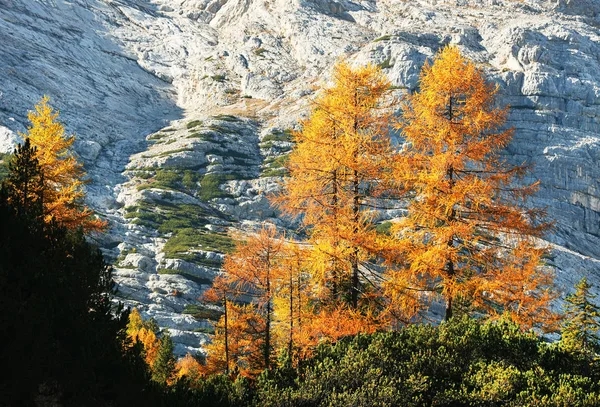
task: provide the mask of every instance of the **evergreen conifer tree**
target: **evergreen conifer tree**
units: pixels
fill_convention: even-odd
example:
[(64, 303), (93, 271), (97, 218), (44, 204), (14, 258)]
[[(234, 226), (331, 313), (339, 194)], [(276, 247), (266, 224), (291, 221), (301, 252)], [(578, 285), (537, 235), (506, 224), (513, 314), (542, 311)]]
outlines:
[(157, 382), (163, 384), (169, 384), (174, 377), (176, 361), (173, 354), (174, 346), (172, 339), (168, 333), (164, 333), (161, 339), (157, 355), (152, 368), (152, 379)]
[(567, 297), (565, 307), (565, 322), (563, 326), (561, 343), (566, 349), (591, 353), (600, 351), (600, 337), (598, 333), (600, 329), (600, 308), (592, 301), (597, 297), (589, 291), (592, 287), (588, 282), (585, 276), (575, 285), (576, 291)]
[(8, 164), (9, 173), (5, 181), (5, 190), (8, 195), (7, 199), (18, 216), (41, 216), (43, 212), (43, 189), (44, 185), (43, 176), (39, 162), (36, 157), (37, 149), (31, 145), (30, 140), (27, 138), (24, 143), (17, 146)]

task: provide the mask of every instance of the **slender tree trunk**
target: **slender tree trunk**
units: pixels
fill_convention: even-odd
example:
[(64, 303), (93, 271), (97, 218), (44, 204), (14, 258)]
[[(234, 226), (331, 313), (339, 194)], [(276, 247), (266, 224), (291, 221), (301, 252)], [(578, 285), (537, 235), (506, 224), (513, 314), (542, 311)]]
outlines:
[(227, 299), (225, 295), (223, 299), (224, 301), (224, 332), (225, 348), (226, 370), (226, 374), (228, 377), (230, 372), (229, 368), (230, 364), (229, 357), (229, 353), (228, 332), (228, 314)]
[(297, 321), (298, 321), (297, 325), (298, 329), (301, 329), (302, 323), (302, 312), (301, 291), (301, 274), (300, 269), (301, 271), (300, 262), (300, 257), (298, 257), (297, 260), (297, 271), (298, 269), (297, 278), (297, 306), (296, 304), (297, 310)]
[[(334, 227), (337, 235), (337, 224), (338, 220), (337, 218), (338, 196), (338, 188), (337, 170), (334, 169), (332, 173), (332, 208)], [(333, 259), (332, 282), (332, 298), (334, 302), (337, 300), (338, 294), (338, 279), (339, 279), (337, 267), (338, 267), (335, 255)], [(333, 244), (336, 249), (339, 241), (335, 235)]]
[[(352, 259), (352, 288), (351, 297), (352, 307), (356, 309), (358, 306), (359, 282), (359, 249), (356, 245), (353, 249)], [(355, 226), (354, 227), (354, 234), (358, 234), (358, 223), (360, 219), (359, 190), (358, 170), (354, 170), (353, 189), (353, 214)]]
[(289, 334), (288, 353), (291, 358), (293, 346), (293, 339), (294, 323), (293, 319), (294, 314), (293, 301), (293, 267), (290, 267), (289, 283), (290, 291), (289, 289), (290, 302), (289, 307), (290, 319)]
[[(452, 318), (453, 310), (452, 308), (453, 304), (453, 298), (454, 294), (451, 292), (446, 292), (446, 306), (444, 320), (447, 321)], [(449, 193), (452, 193), (452, 190), (455, 183), (453, 176), (454, 176), (454, 170), (452, 165), (450, 165), (446, 172), (446, 176), (449, 182)], [(453, 261), (449, 259), (446, 265), (447, 278), (450, 280), (454, 279), (455, 269)], [(453, 121), (453, 100), (451, 95), (449, 101), (449, 107), (448, 111), (450, 124)], [(455, 210), (453, 207), (448, 218), (448, 222), (454, 221), (455, 217)], [(449, 250), (453, 247), (454, 243), (453, 237), (450, 237), (447, 243)]]
[[(337, 250), (338, 242), (337, 236), (338, 212), (339, 199), (338, 196), (339, 193), (338, 188), (338, 169), (333, 169), (332, 174), (332, 211), (335, 234), (333, 245)], [(336, 257), (334, 256), (333, 260), (332, 275), (332, 298), (333, 302), (336, 302), (338, 295), (338, 281), (339, 277), (337, 268), (338, 266)], [(333, 124), (332, 136), (334, 143), (334, 148), (337, 148), (337, 136), (335, 122)]]
[(264, 359), (265, 367), (268, 371), (270, 368), (270, 360), (271, 338), (270, 333), (271, 325), (271, 303), (270, 280), (270, 257), (269, 252), (267, 252), (266, 265), (267, 265), (266, 276), (266, 293), (267, 297), (266, 308), (266, 321), (265, 334), (264, 355)]
[[(354, 227), (353, 234), (354, 234), (353, 239), (356, 239), (360, 217), (359, 176), (357, 168), (359, 150), (357, 147), (353, 154), (354, 164), (352, 185), (353, 201), (353, 207), (352, 207)], [(354, 244), (351, 261), (352, 269), (351, 302), (352, 308), (356, 309), (358, 306), (359, 282), (359, 248)], [(353, 125), (354, 137), (358, 140), (358, 119), (355, 114)], [(358, 106), (358, 97), (357, 90), (355, 90), (355, 98), (354, 103), (356, 109)]]

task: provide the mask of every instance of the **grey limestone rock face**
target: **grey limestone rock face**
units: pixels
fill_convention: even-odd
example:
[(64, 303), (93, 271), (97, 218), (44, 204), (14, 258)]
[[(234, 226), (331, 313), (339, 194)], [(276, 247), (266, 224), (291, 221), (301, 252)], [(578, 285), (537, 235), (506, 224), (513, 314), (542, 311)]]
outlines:
[(600, 283), (600, 3), (595, 0), (416, 0), (412, 1), (278, 0), (13, 0), (0, 3), (0, 151), (11, 151), (17, 132), (27, 129), (26, 113), (44, 93), (50, 96), (69, 132), (77, 135), (76, 149), (92, 180), (87, 189), (91, 206), (112, 224), (110, 232), (98, 241), (115, 263), (120, 298), (172, 332), (179, 355), (200, 350), (218, 310), (199, 308), (198, 299), (220, 271), (220, 264), (231, 243), (224, 236), (231, 230), (250, 230), (264, 220), (288, 226), (266, 197), (275, 191), (284, 172), (282, 161), (290, 150), (289, 133), (310, 110), (315, 90), (329, 82), (332, 65), (342, 57), (356, 64), (377, 63), (388, 76), (398, 97), (418, 89), (419, 69), (445, 44), (455, 44), (500, 86), (500, 103), (510, 105), (509, 126), (514, 128), (515, 138), (506, 151), (507, 161), (532, 164), (532, 173), (525, 181), (541, 180), (540, 189), (532, 204), (545, 207), (557, 226), (547, 238), (554, 248), (552, 263), (557, 271), (557, 285), (562, 292), (570, 290), (575, 280), (584, 273), (596, 284)]

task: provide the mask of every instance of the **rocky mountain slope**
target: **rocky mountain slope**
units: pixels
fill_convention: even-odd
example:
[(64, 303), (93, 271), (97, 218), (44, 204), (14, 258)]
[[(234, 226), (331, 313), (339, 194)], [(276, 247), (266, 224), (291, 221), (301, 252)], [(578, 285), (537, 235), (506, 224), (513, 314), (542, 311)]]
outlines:
[(378, 63), (392, 81), (398, 97), (417, 88), (420, 66), (446, 43), (456, 44), (502, 86), (502, 102), (512, 105), (509, 124), (517, 131), (506, 157), (517, 164), (526, 161), (534, 165), (532, 177), (543, 182), (534, 204), (548, 207), (549, 216), (557, 221), (549, 240), (555, 247), (550, 263), (556, 266), (558, 287), (567, 291), (583, 273), (600, 284), (600, 3), (595, 0), (418, 0), (407, 1), (257, 0), (0, 0), (0, 145), (5, 152), (26, 124), (26, 113), (43, 93), (51, 97), (68, 129), (78, 134), (77, 148), (92, 180), (88, 190), (93, 207), (112, 222), (111, 232), (100, 242), (114, 260), (121, 298), (172, 331), (179, 355), (200, 348), (220, 310), (200, 305), (196, 300), (217, 273), (222, 258), (232, 243), (226, 231), (245, 228), (267, 218), (279, 222), (265, 195), (277, 188), (286, 154), (290, 150), (289, 131), (309, 109), (315, 90), (326, 82), (331, 67), (340, 56), (361, 64)]

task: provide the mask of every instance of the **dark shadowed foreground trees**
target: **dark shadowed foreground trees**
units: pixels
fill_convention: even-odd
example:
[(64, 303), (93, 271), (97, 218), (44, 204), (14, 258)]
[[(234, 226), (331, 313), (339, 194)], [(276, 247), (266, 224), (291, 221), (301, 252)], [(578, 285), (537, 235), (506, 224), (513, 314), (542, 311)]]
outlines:
[(135, 402), (148, 382), (142, 363), (134, 351), (125, 351), (123, 345), (127, 313), (119, 309), (115, 311), (110, 299), (113, 286), (110, 269), (105, 263), (99, 250), (86, 241), (82, 232), (69, 230), (54, 223), (43, 221), (43, 187), (44, 178), (33, 148), (27, 142), (18, 148), (10, 160), (9, 173), (0, 190), (0, 327), (0, 364), (4, 372), (0, 387), (0, 405), (29, 405), (43, 401), (58, 402), (62, 405), (96, 405), (103, 401), (119, 405)]

